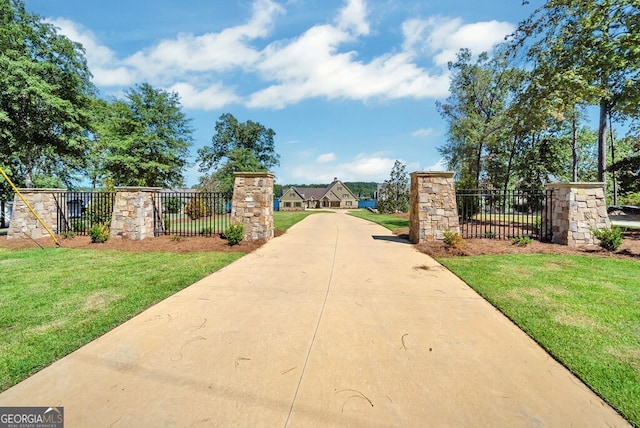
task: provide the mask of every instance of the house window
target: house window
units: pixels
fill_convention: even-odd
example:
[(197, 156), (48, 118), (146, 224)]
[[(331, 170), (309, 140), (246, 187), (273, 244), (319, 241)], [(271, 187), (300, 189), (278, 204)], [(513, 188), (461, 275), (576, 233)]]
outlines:
[(291, 202), (285, 202), (284, 205), (286, 207), (291, 207)]
[(345, 201), (346, 206), (352, 206), (352, 201)]
[(302, 206), (301, 202), (295, 202), (294, 205), (294, 207), (300, 207)]
[(342, 191), (342, 187), (340, 186), (338, 186), (337, 189), (338, 191)]
[(342, 197), (344, 199), (349, 198), (349, 195), (347, 194), (343, 194)]

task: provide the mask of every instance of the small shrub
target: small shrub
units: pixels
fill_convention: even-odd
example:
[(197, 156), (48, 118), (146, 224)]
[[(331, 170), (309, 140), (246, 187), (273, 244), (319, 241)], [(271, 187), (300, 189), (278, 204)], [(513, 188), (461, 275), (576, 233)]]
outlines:
[(196, 220), (207, 215), (207, 207), (200, 198), (193, 197), (190, 201), (185, 207), (184, 210), (185, 214), (192, 220)]
[(185, 240), (186, 239), (182, 236), (178, 235), (172, 235), (170, 238), (171, 241), (177, 242), (181, 242)]
[(164, 203), (164, 208), (166, 213), (169, 213), (176, 214), (180, 212), (182, 208), (182, 202), (179, 198), (175, 197), (171, 197), (167, 199), (166, 199)]
[(91, 227), (88, 232), (92, 243), (102, 243), (106, 242), (109, 238), (110, 232), (110, 223), (104, 223), (102, 224), (97, 224)]
[(213, 229), (210, 227), (203, 227), (200, 231), (200, 235), (207, 235), (209, 236), (213, 234)]
[(168, 233), (171, 227), (171, 221), (170, 217), (166, 214), (164, 215), (163, 216), (163, 225), (165, 233)]
[(532, 238), (527, 236), (523, 236), (521, 237), (514, 237), (510, 240), (512, 244), (521, 247), (525, 247), (533, 242)]
[(618, 227), (614, 227), (610, 229), (592, 229), (592, 232), (595, 238), (599, 240), (599, 245), (603, 248), (609, 251), (615, 251), (622, 245), (623, 239), (623, 235), (622, 230)]
[(443, 234), (443, 240), (447, 248), (463, 248), (464, 242), (462, 236), (458, 233), (450, 230), (446, 230)]
[(240, 223), (230, 224), (224, 231), (223, 237), (226, 238), (231, 246), (235, 245), (241, 242), (244, 238), (244, 226)]
[(75, 238), (77, 234), (73, 231), (65, 231), (67, 232), (62, 232), (60, 235), (65, 239), (71, 239)]
[(490, 239), (494, 239), (496, 237), (496, 233), (494, 231), (490, 230), (489, 230), (485, 232), (485, 238)]

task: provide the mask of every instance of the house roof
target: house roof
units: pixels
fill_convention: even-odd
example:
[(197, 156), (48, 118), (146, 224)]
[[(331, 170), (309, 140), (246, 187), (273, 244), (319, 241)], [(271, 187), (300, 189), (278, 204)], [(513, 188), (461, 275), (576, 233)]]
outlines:
[(292, 190), (299, 194), (305, 201), (321, 200), (325, 198), (332, 201), (338, 201), (342, 199), (341, 196), (334, 192), (332, 190), (335, 184), (340, 183), (353, 197), (357, 199), (355, 196), (346, 185), (336, 178), (335, 177), (334, 181), (324, 188), (300, 187), (292, 187), (283, 193), (283, 196), (288, 192)]

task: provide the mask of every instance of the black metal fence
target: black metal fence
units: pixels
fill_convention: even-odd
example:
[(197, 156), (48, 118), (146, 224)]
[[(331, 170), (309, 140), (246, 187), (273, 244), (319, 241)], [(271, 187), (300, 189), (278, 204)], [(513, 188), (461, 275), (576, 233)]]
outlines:
[(461, 234), (463, 238), (476, 238), (509, 239), (515, 237), (529, 237), (542, 240), (550, 239), (552, 228), (552, 191), (537, 193), (529, 192), (475, 189), (473, 190), (457, 190), (456, 194)]
[(209, 236), (223, 232), (230, 225), (232, 196), (228, 194), (215, 192), (180, 192), (164, 191), (156, 193), (155, 214), (155, 235), (201, 236)]
[(87, 235), (89, 230), (96, 225), (102, 225), (111, 221), (115, 198), (115, 193), (107, 191), (84, 191), (82, 192), (63, 192), (54, 194), (57, 208), (57, 233), (74, 233), (80, 235)]

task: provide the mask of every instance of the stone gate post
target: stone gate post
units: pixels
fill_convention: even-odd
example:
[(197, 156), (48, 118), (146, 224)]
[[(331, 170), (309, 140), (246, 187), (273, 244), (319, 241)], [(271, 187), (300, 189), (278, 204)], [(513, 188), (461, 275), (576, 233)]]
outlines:
[(274, 174), (266, 172), (236, 172), (235, 177), (231, 215), (231, 221), (241, 223), (244, 227), (245, 239), (254, 241), (262, 239), (269, 240), (274, 237), (273, 200), (273, 194)]
[(551, 216), (552, 234), (551, 242), (574, 247), (597, 244), (591, 229), (611, 228), (611, 224), (608, 215), (604, 187), (604, 183), (599, 182), (591, 183), (572, 183), (551, 183), (547, 185), (547, 190), (553, 191)]
[(125, 238), (133, 240), (140, 240), (154, 236), (154, 216), (156, 211), (154, 205), (154, 194), (160, 190), (160, 188), (145, 187), (121, 187), (116, 189), (116, 192), (111, 223), (111, 237), (117, 239)]
[(448, 230), (458, 233), (460, 232), (456, 200), (455, 188), (453, 178), (454, 172), (415, 172), (411, 174), (410, 205), (410, 242), (415, 243), (421, 243), (425, 241), (440, 240), (444, 239), (444, 232)]
[[(62, 203), (61, 198), (66, 189), (28, 188), (18, 190), (29, 204), (51, 230), (55, 233), (59, 233), (57, 225), (57, 212), (58, 208), (56, 200)], [(48, 233), (40, 224), (17, 194), (14, 195), (13, 214), (7, 233), (7, 239), (28, 237), (32, 239), (39, 239), (45, 237), (50, 237)]]

